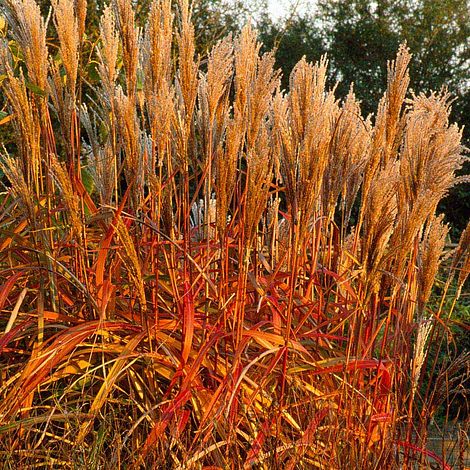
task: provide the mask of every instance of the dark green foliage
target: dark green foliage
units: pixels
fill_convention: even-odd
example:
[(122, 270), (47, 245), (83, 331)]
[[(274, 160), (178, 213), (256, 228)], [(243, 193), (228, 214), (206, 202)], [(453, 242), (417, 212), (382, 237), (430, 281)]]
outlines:
[(276, 50), (276, 63), (278, 67), (282, 69), (283, 74), (282, 81), (283, 88), (288, 89), (289, 85), (289, 77), (292, 70), (300, 58), (305, 56), (308, 61), (313, 62), (319, 59), (326, 51), (326, 43), (321, 31), (315, 26), (311, 18), (307, 16), (295, 15), (288, 20), (282, 29), (276, 24), (266, 21), (260, 25), (261, 31), (261, 38), (264, 44), (266, 50)]

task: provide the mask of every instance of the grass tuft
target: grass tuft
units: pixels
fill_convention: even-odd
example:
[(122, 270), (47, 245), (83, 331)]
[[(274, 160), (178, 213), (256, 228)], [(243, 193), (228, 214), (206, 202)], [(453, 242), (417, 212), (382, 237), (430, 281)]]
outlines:
[(388, 67), (388, 84), (375, 116), (363, 117), (353, 86), (343, 100), (327, 87), (328, 58), (311, 65), (303, 58), (293, 70), (288, 91), (282, 91), (272, 52), (263, 54), (254, 29), (248, 24), (237, 37), (221, 39), (205, 58), (197, 57), (189, 0), (153, 2), (144, 28), (137, 27), (131, 0), (114, 0), (102, 11), (98, 43), (91, 48), (84, 33), (85, 1), (53, 0), (51, 14), (57, 35), (46, 41), (46, 24), (34, 0), (7, 0), (2, 3), (8, 38), (1, 43), (1, 92), (12, 117), (16, 145), (2, 151), (0, 166), (4, 190), (0, 197), (0, 459), (9, 468), (286, 468), (410, 468), (415, 465), (450, 467), (443, 457), (427, 449), (428, 429), (441, 404), (465, 394), (463, 384), (468, 375), (468, 353), (450, 355), (447, 364), (438, 361), (442, 347), (452, 342), (452, 314), (469, 274), (469, 227), (456, 247), (449, 245), (448, 229), (435, 209), (451, 187), (466, 179), (456, 176), (464, 161), (461, 129), (449, 122), (450, 98), (446, 91), (417, 95), (408, 92), (410, 53), (404, 44)]

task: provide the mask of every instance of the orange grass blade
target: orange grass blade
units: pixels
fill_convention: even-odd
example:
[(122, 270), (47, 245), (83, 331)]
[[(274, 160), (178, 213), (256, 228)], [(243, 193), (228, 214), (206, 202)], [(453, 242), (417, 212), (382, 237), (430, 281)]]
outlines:
[(18, 272), (9, 277), (7, 281), (0, 287), (0, 310), (2, 310), (9, 295), (16, 283), (25, 273), (24, 271), (18, 271)]
[(191, 285), (187, 278), (184, 282), (184, 291), (182, 299), (183, 305), (183, 333), (182, 356), (182, 364), (185, 364), (187, 362), (192, 346), (193, 337), (194, 333), (194, 321), (195, 315), (194, 302)]
[(135, 326), (120, 322), (106, 322), (92, 321), (72, 327), (57, 335), (53, 338), (50, 345), (42, 348), (25, 366), (14, 390), (9, 393), (0, 407), (0, 411), (4, 412), (6, 416), (12, 416), (23, 406), (24, 401), (51, 373), (62, 361), (66, 360), (75, 348), (88, 337), (100, 332), (100, 330), (115, 331), (136, 331)]

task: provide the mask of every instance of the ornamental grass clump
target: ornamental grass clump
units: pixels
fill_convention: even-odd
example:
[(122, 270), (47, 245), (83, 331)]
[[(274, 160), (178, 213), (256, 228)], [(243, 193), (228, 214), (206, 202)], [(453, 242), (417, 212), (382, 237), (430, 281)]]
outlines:
[(375, 116), (363, 117), (353, 86), (343, 100), (327, 87), (328, 62), (326, 56), (314, 65), (302, 59), (291, 73), (289, 90), (280, 90), (280, 74), (271, 51), (263, 54), (254, 29), (248, 24), (238, 36), (221, 39), (203, 59), (197, 55), (189, 0), (152, 2), (145, 25), (135, 23), (134, 2), (113, 0), (102, 10), (98, 42), (90, 49), (85, 32), (85, 1), (53, 0), (49, 27), (57, 33), (46, 40), (46, 24), (34, 0), (5, 0), (0, 8), (9, 25), (0, 50), (1, 91), (16, 141), (1, 150), (0, 243), (0, 460), (24, 469), (40, 466), (98, 468), (395, 468), (421, 464), (450, 468), (443, 458), (425, 448), (429, 425), (440, 404), (456, 394), (468, 370), (468, 354), (453, 358), (440, 369), (437, 360), (440, 348), (451, 341), (452, 312), (469, 273), (469, 228), (455, 249), (448, 246), (448, 227), (436, 212), (439, 201), (466, 176), (456, 176), (464, 161), (461, 129), (449, 122), (451, 98), (447, 92), (414, 95), (408, 91), (410, 53), (404, 44), (388, 67), (388, 84)]

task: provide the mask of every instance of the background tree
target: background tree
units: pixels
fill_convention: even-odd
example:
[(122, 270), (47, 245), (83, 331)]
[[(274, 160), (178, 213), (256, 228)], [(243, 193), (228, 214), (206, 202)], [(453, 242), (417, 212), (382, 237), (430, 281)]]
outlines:
[(201, 54), (206, 55), (208, 51), (216, 41), (231, 33), (235, 34), (240, 31), (244, 24), (250, 19), (258, 24), (267, 16), (267, 0), (196, 0), (193, 5), (193, 17), (195, 26), (196, 40), (197, 45)]
[(327, 51), (325, 37), (321, 29), (315, 21), (310, 15), (300, 15), (294, 11), (282, 23), (276, 23), (271, 21), (269, 17), (264, 17), (263, 21), (259, 24), (260, 34), (265, 50), (269, 51), (274, 49), (276, 53), (277, 66), (282, 69), (282, 85), (287, 90), (289, 83), (289, 77), (293, 68), (301, 57), (305, 56), (308, 61), (313, 62), (319, 59)]

